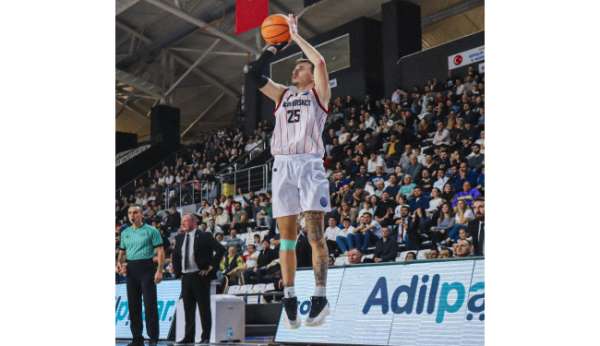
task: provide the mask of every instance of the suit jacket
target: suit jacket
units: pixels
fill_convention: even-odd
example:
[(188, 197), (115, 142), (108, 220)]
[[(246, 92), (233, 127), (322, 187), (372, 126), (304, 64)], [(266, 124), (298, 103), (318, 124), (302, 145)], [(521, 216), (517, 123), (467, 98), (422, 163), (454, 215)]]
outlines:
[(481, 230), (479, 233), (479, 224), (480, 220), (475, 219), (468, 222), (467, 229), (468, 233), (472, 236), (474, 249), (474, 254), (477, 256), (484, 256), (484, 251), (485, 243), (484, 245), (485, 235), (485, 222), (483, 221), (483, 225), (481, 226)]
[(383, 262), (387, 262), (394, 261), (397, 255), (398, 249), (397, 243), (396, 239), (392, 236), (389, 237), (387, 241), (383, 242), (383, 238), (378, 240), (376, 244), (375, 252), (374, 253), (374, 257), (381, 258)]
[[(216, 278), (216, 273), (219, 269), (221, 260), (226, 251), (226, 250), (210, 233), (197, 230), (195, 234), (194, 245), (194, 259), (199, 269), (204, 270), (208, 269), (209, 265), (213, 267), (213, 269), (210, 273), (209, 278), (212, 279)], [(185, 239), (186, 233), (181, 233), (175, 236), (175, 245), (172, 256), (172, 263), (176, 278), (182, 277), (182, 249)]]

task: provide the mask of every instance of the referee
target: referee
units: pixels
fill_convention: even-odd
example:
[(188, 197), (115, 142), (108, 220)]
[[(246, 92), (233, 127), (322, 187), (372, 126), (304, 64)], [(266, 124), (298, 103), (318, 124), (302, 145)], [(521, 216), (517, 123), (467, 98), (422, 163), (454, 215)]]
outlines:
[[(144, 346), (142, 312), (142, 295), (144, 302), (146, 327), (150, 341), (150, 345), (156, 345), (159, 336), (159, 332), (156, 284), (162, 280), (162, 269), (164, 258), (163, 240), (159, 231), (155, 228), (143, 223), (142, 208), (136, 205), (128, 208), (128, 216), (131, 226), (122, 231), (121, 235), (117, 265), (117, 271), (123, 275), (127, 274), (127, 291), (130, 325), (133, 339), (129, 346)], [(156, 249), (158, 268), (153, 264), (154, 249)]]

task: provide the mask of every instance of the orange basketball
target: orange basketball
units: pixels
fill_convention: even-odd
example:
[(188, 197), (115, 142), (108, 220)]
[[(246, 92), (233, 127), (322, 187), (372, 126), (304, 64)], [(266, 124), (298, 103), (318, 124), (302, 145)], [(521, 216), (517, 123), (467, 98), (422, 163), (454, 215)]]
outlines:
[(261, 26), (261, 34), (264, 40), (269, 44), (276, 44), (289, 41), (290, 37), (289, 28), (286, 18), (280, 14), (276, 14), (266, 17)]

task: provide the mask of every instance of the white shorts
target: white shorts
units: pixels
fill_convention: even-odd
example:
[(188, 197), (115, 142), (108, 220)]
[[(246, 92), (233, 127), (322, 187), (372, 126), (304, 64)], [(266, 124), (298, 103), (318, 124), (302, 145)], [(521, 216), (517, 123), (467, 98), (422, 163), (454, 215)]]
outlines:
[(274, 218), (292, 215), (297, 215), (305, 211), (317, 211), (330, 212), (329, 180), (327, 180), (322, 158), (318, 155), (312, 154), (297, 154), (295, 155), (276, 155), (274, 161), (272, 169), (272, 209)]

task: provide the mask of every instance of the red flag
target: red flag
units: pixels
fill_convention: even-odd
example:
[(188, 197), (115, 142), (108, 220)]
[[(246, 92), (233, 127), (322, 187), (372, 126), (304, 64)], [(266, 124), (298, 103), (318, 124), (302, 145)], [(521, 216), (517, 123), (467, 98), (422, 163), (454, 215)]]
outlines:
[(238, 34), (245, 32), (261, 25), (262, 21), (269, 15), (269, 5), (268, 0), (236, 0), (236, 26), (235, 33)]

